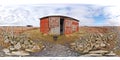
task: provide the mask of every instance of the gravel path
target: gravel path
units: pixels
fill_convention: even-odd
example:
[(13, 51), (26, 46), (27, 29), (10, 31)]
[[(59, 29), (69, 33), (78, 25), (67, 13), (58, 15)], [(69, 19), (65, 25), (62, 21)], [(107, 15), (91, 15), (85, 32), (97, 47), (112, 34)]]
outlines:
[(78, 53), (71, 50), (69, 50), (71, 49), (66, 46), (58, 44), (55, 44), (45, 43), (46, 46), (44, 50), (40, 52), (33, 53), (32, 52), (30, 56), (43, 57), (67, 57), (76, 56), (80, 56)]

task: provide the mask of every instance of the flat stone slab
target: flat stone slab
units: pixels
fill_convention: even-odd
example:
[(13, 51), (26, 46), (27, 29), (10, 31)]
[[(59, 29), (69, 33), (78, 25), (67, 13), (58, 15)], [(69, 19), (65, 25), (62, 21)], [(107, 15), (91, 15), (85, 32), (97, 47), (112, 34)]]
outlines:
[(89, 54), (105, 54), (110, 52), (108, 51), (102, 50), (98, 50), (96, 51), (90, 51)]
[(81, 57), (102, 57), (102, 54), (84, 54), (86, 55), (81, 55)]
[(6, 55), (13, 55), (22, 56), (31, 55), (27, 52), (23, 51), (14, 51), (10, 53), (6, 53)]
[(20, 56), (31, 55), (27, 52), (23, 51), (14, 51), (13, 50), (12, 55), (20, 55)]
[(104, 55), (107, 56), (117, 56), (112, 50), (110, 53)]

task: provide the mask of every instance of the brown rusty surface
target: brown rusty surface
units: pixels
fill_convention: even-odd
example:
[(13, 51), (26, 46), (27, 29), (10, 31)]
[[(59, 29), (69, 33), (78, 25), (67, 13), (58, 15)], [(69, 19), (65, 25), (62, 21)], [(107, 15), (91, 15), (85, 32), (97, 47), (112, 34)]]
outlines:
[(45, 19), (40, 20), (40, 30), (42, 33), (46, 33), (46, 35), (49, 31), (49, 22), (48, 18), (43, 18)]
[(50, 34), (54, 34), (59, 35), (60, 33), (60, 17), (49, 17), (49, 25), (50, 31), (49, 32)]
[(73, 20), (65, 19), (65, 34), (71, 34), (71, 33), (79, 31), (79, 23), (77, 21)]
[[(47, 33), (52, 34), (57, 34), (58, 35), (62, 33), (61, 31), (60, 33), (60, 28), (61, 30), (60, 25), (60, 17), (56, 16), (49, 16), (51, 17), (42, 18), (40, 21), (40, 31), (43, 33), (49, 34)], [(71, 33), (79, 31), (79, 22), (73, 19), (69, 18), (64, 18), (64, 23), (63, 27), (64, 25), (63, 31), (64, 29), (64, 33), (62, 34), (71, 34)]]

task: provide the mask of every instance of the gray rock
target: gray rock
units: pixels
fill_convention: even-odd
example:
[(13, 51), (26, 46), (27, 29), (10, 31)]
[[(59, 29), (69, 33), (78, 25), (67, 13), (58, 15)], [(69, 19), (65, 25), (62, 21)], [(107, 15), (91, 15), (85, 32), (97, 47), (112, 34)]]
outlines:
[(16, 44), (18, 42), (11, 40), (10, 41), (11, 44)]
[(26, 41), (25, 39), (24, 44), (30, 44), (30, 43), (27, 39)]
[(41, 48), (37, 45), (34, 45), (32, 49), (34, 50), (35, 49), (39, 49)]
[(86, 55), (81, 55), (81, 57), (101, 57), (103, 55), (101, 54), (84, 54)]
[(74, 43), (69, 44), (72, 46), (77, 45)]
[(17, 55), (21, 56), (30, 55), (28, 52), (22, 51), (13, 51), (12, 50), (11, 55)]
[(102, 50), (98, 50), (96, 51), (90, 51), (89, 54), (105, 54), (110, 52), (108, 51)]
[(25, 49), (25, 51), (30, 52), (35, 52), (31, 49)]
[(9, 49), (11, 50), (15, 50), (14, 46), (10, 46)]
[(19, 41), (22, 45), (24, 42), (24, 40), (22, 39)]
[(33, 45), (29, 45), (28, 44), (29, 48), (33, 48)]
[(9, 43), (10, 42), (7, 38), (5, 41), (4, 39), (4, 43)]
[(14, 48), (19, 50), (21, 48), (21, 44), (18, 42), (15, 46), (14, 44)]
[(10, 50), (6, 48), (2, 50), (4, 51), (2, 52), (9, 53), (10, 51)]
[(107, 45), (103, 43), (100, 44), (101, 47), (105, 47)]
[(107, 56), (116, 56), (116, 54), (112, 51), (109, 53), (104, 55)]

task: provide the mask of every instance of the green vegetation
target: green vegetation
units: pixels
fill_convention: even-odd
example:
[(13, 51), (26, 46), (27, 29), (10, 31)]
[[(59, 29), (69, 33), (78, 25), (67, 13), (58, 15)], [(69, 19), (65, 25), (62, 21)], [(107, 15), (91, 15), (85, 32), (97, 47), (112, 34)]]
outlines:
[(53, 35), (50, 35), (42, 34), (39, 29), (34, 29), (36, 30), (31, 30), (24, 32), (27, 33), (29, 36), (30, 34), (30, 39), (35, 40), (45, 41), (48, 42), (61, 44), (65, 44), (73, 42), (80, 37), (84, 35), (86, 34), (84, 34), (85, 32), (84, 31), (80, 31), (69, 35), (60, 35), (56, 38), (58, 39), (56, 40), (53, 39)]

